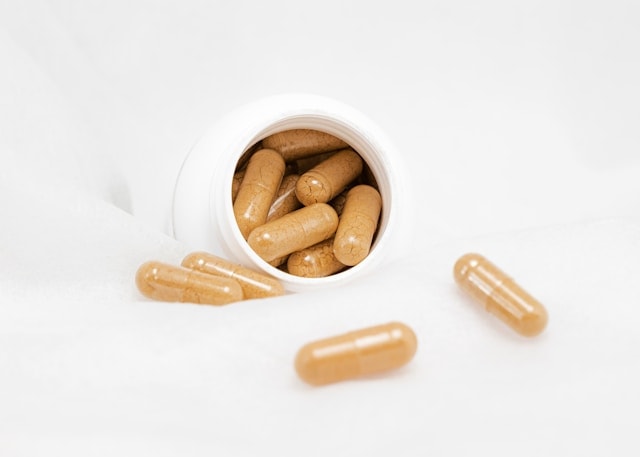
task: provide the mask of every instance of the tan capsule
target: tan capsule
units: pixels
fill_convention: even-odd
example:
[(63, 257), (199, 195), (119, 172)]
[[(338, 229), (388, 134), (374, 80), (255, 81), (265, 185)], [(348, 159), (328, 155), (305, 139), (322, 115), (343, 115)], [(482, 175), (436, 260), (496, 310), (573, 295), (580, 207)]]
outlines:
[(333, 236), (338, 224), (338, 216), (332, 207), (324, 203), (318, 203), (291, 212), (280, 218), (267, 223), (254, 229), (250, 234), (247, 241), (251, 248), (263, 259), (267, 262), (274, 260), (313, 245)]
[(290, 255), (287, 264), (288, 272), (296, 276), (313, 278), (326, 277), (342, 270), (346, 267), (342, 262), (338, 261), (333, 253), (333, 238), (329, 239), (300, 251), (295, 252)]
[(309, 170), (330, 157), (335, 154), (335, 151), (330, 151), (322, 154), (318, 154), (300, 159), (298, 159), (295, 163), (297, 166), (299, 174), (303, 173)]
[(244, 176), (246, 170), (240, 170), (234, 174), (232, 182), (232, 202), (235, 202), (236, 197)]
[(320, 131), (308, 129), (295, 129), (281, 132), (271, 135), (262, 141), (264, 147), (276, 150), (280, 152), (286, 161), (290, 161), (295, 160), (312, 155), (348, 147), (345, 142), (329, 134)]
[(336, 258), (345, 265), (354, 266), (366, 258), (369, 253), (376, 228), (381, 209), (381, 197), (377, 190), (368, 185), (358, 185), (351, 189), (347, 194), (344, 208), (341, 215), (335, 238), (333, 247)]
[(483, 305), (488, 312), (496, 316), (521, 335), (530, 337), (542, 333), (548, 321), (548, 314), (543, 305), (525, 291), (509, 277), (484, 257), (478, 254), (471, 253), (463, 256), (457, 261), (454, 267), (454, 279), (462, 289), (477, 301)]
[(241, 233), (245, 239), (254, 228), (265, 223), (272, 202), (283, 178), (285, 167), (284, 161), (278, 152), (268, 149), (263, 149), (254, 153), (249, 160), (246, 171), (233, 206), (235, 218)]
[(299, 177), (297, 174), (292, 174), (284, 177), (273, 202), (269, 210), (267, 218), (267, 222), (276, 219), (301, 207), (301, 204), (295, 194), (296, 183)]
[(138, 270), (136, 276), (137, 287), (144, 296), (156, 300), (174, 302), (188, 302), (202, 304), (221, 305), (242, 300), (243, 296), (242, 288), (238, 282), (232, 279), (214, 276), (182, 267), (153, 261), (143, 264)]
[(363, 160), (357, 153), (350, 149), (345, 149), (336, 153), (310, 170), (302, 174), (296, 185), (296, 194), (301, 203), (306, 206), (315, 203), (323, 203), (327, 202), (336, 196), (351, 182), (361, 174), (363, 166)]
[(212, 275), (229, 278), (236, 281), (240, 284), (245, 299), (270, 297), (283, 295), (285, 292), (284, 288), (278, 280), (227, 260), (204, 252), (195, 252), (186, 256), (182, 262), (182, 266), (188, 268)]
[(288, 253), (287, 255), (280, 257), (277, 258), (268, 262), (271, 266), (278, 268), (282, 266), (282, 265), (286, 265), (286, 263), (289, 257)]
[(403, 366), (412, 359), (417, 349), (417, 339), (413, 331), (404, 324), (396, 322), (386, 324), (355, 331), (307, 344), (299, 350), (295, 360), (295, 369), (302, 380), (313, 385), (322, 385), (382, 372)]

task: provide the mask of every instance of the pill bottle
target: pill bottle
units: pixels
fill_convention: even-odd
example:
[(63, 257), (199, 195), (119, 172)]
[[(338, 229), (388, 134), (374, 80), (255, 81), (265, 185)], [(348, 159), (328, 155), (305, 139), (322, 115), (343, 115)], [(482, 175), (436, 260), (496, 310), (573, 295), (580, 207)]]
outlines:
[[(410, 223), (407, 212), (406, 174), (403, 169), (402, 159), (389, 139), (374, 122), (358, 110), (342, 102), (322, 96), (310, 94), (282, 94), (264, 98), (237, 108), (212, 125), (189, 151), (178, 174), (173, 196), (172, 225), (174, 237), (191, 249), (207, 251), (271, 275), (280, 280), (288, 291), (298, 292), (341, 285), (366, 276), (384, 262), (391, 262), (408, 249)], [(290, 129), (312, 129), (325, 132), (341, 139), (358, 152), (375, 177), (382, 200), (382, 207), (377, 234), (368, 256), (360, 263), (339, 273), (321, 278), (305, 278), (292, 275), (272, 266), (260, 258), (245, 241), (234, 218), (231, 190), (233, 176), (239, 159), (257, 142), (272, 134)]]

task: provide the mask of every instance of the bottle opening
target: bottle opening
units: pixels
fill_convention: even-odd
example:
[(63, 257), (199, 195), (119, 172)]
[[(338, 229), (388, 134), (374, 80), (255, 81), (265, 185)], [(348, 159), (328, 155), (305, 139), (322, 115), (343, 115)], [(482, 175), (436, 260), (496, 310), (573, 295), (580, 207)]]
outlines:
[[(391, 218), (393, 197), (390, 171), (392, 166), (381, 150), (381, 146), (364, 130), (344, 120), (318, 114), (307, 114), (282, 118), (258, 129), (244, 139), (244, 143), (234, 156), (235, 163), (225, 181), (224, 218), (235, 222), (231, 231), (234, 245), (241, 248), (250, 262), (282, 281), (292, 289), (329, 285), (346, 281), (379, 261), (379, 256)], [(295, 198), (302, 188), (308, 189), (303, 182), (294, 187), (293, 197), (296, 201), (282, 225), (286, 225), (288, 220), (295, 225), (293, 213), (309, 207), (317, 201), (332, 208), (342, 223), (342, 212), (347, 193), (356, 187), (363, 196), (359, 199), (370, 206), (376, 206), (375, 199), (379, 200), (377, 213), (372, 209), (375, 219), (373, 226), (358, 230), (373, 230), (368, 254), (355, 256), (347, 253), (340, 256), (335, 249), (335, 238), (349, 236), (344, 229), (323, 239), (274, 259), (271, 250), (266, 256), (260, 242), (270, 238), (280, 216), (266, 220), (270, 226), (243, 231), (244, 218), (252, 209), (252, 202), (247, 202), (247, 194), (263, 192), (265, 186), (274, 186), (274, 181), (282, 192), (281, 183), (293, 181), (286, 176), (297, 176), (297, 182), (304, 175), (308, 181), (317, 176), (325, 179), (332, 173), (338, 173), (333, 178), (329, 200), (326, 192), (318, 198), (318, 184), (311, 185), (311, 197)], [(255, 182), (258, 158), (252, 159), (258, 152), (266, 149), (278, 151), (285, 158), (281, 181), (270, 176), (270, 158), (262, 157), (264, 167), (258, 175), (265, 174), (270, 184)], [(275, 211), (273, 203), (278, 201), (277, 193), (269, 207), (272, 217)], [(349, 162), (354, 160), (354, 155), (361, 163), (361, 169)], [(238, 191), (242, 185), (252, 186), (252, 191)], [(249, 169), (252, 176), (243, 183)], [(349, 250), (349, 242), (341, 250)], [(361, 222), (364, 215), (355, 216)], [(327, 217), (322, 210), (320, 217)], [(239, 193), (242, 201), (237, 200)]]
[[(178, 174), (173, 196), (172, 223), (174, 236), (190, 249), (205, 251), (269, 274), (280, 280), (287, 290), (291, 292), (317, 289), (343, 284), (365, 275), (385, 259), (398, 256), (403, 250), (404, 237), (400, 234), (411, 225), (399, 222), (399, 216), (408, 214), (400, 208), (406, 204), (398, 171), (402, 168), (393, 146), (378, 126), (361, 113), (347, 105), (324, 97), (306, 94), (285, 94), (265, 98), (238, 108), (211, 126), (189, 152)], [(377, 189), (381, 207), (368, 255), (357, 263), (325, 277), (307, 277), (294, 275), (262, 258), (250, 245), (237, 223), (232, 194), (234, 174), (247, 165), (249, 159), (264, 143), (265, 138), (284, 132), (301, 129), (312, 130), (335, 137), (361, 158), (365, 178), (361, 183)], [(321, 212), (331, 219), (330, 211), (323, 208)], [(320, 205), (332, 205), (330, 201)]]

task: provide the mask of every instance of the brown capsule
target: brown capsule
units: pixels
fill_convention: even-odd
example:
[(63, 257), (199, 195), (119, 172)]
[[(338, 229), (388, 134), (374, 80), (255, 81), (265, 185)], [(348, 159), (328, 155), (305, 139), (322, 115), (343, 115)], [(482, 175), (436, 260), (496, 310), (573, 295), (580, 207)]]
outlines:
[(327, 202), (336, 196), (351, 182), (362, 173), (363, 164), (363, 160), (357, 153), (350, 149), (345, 149), (336, 153), (310, 170), (302, 174), (296, 185), (296, 194), (301, 203), (306, 206), (315, 203), (323, 203)]
[(222, 305), (243, 299), (243, 292), (239, 283), (232, 279), (215, 276), (178, 266), (152, 261), (143, 264), (138, 270), (136, 276), (136, 283), (139, 290), (144, 296), (156, 300), (174, 302), (188, 302), (201, 304)]
[(299, 177), (297, 174), (292, 174), (284, 177), (273, 202), (269, 210), (267, 218), (267, 222), (276, 219), (301, 207), (301, 204), (295, 194), (296, 183)]
[(240, 284), (245, 299), (270, 297), (283, 295), (285, 291), (283, 286), (277, 279), (260, 273), (211, 254), (203, 252), (195, 252), (186, 256), (182, 262), (182, 266), (188, 268), (212, 275), (229, 278), (236, 281)]
[(286, 263), (289, 257), (288, 253), (287, 255), (280, 257), (277, 258), (268, 262), (271, 266), (278, 268), (282, 266), (282, 265), (286, 265)]
[(368, 185), (357, 185), (347, 193), (345, 205), (341, 215), (334, 242), (334, 253), (337, 259), (346, 265), (353, 266), (362, 261), (369, 253), (381, 210), (381, 197), (377, 190)]
[(241, 184), (244, 177), (245, 173), (246, 170), (240, 170), (234, 174), (232, 182), (232, 202), (235, 202), (236, 197)]
[(290, 161), (295, 160), (312, 155), (348, 147), (345, 142), (327, 133), (315, 130), (307, 129), (294, 129), (277, 133), (269, 136), (262, 141), (264, 147), (276, 150), (280, 152), (286, 161)]
[(272, 202), (283, 178), (285, 167), (284, 161), (278, 152), (268, 149), (263, 149), (253, 154), (249, 160), (246, 171), (233, 206), (235, 218), (241, 233), (245, 239), (254, 228), (265, 223)]
[(251, 248), (263, 259), (267, 262), (274, 260), (313, 245), (333, 236), (338, 224), (338, 216), (332, 207), (324, 203), (318, 203), (297, 210), (287, 214), (280, 218), (267, 223), (254, 229), (250, 234), (247, 241)]
[(496, 316), (521, 335), (530, 337), (542, 333), (548, 321), (548, 315), (545, 307), (524, 290), (509, 277), (484, 257), (478, 254), (471, 253), (463, 256), (457, 261), (454, 267), (454, 279), (462, 289), (477, 301), (483, 305), (488, 312)]
[(345, 265), (337, 260), (333, 252), (333, 238), (331, 238), (308, 248), (292, 253), (289, 257), (287, 264), (288, 272), (296, 276), (314, 278), (325, 277), (338, 272), (344, 269)]
[(331, 151), (324, 153), (315, 155), (299, 159), (295, 162), (297, 166), (299, 174), (303, 173), (309, 170), (330, 157), (335, 154), (335, 151)]
[(404, 324), (396, 322), (386, 324), (355, 331), (314, 342), (306, 345), (299, 350), (295, 360), (295, 369), (302, 380), (313, 385), (322, 385), (382, 372), (403, 366), (413, 358), (417, 349), (417, 339), (413, 331)]

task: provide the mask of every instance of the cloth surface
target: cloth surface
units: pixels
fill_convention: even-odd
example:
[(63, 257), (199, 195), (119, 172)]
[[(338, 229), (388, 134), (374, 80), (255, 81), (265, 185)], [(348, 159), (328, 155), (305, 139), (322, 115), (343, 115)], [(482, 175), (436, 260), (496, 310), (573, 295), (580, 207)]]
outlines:
[[(8, 456), (64, 455), (245, 456), (521, 455), (636, 455), (640, 448), (635, 438), (640, 382), (640, 315), (636, 260), (640, 255), (640, 113), (639, 6), (623, 2), (540, 2), (519, 6), (497, 1), (406, 3), (328, 2), (313, 6), (297, 2), (215, 4), (200, 2), (135, 2), (13, 1), (0, 6), (0, 213), (0, 454)], [(169, 225), (172, 185), (188, 149), (207, 126), (236, 106), (259, 97), (284, 92), (313, 92), (349, 103), (379, 123), (411, 167), (406, 179), (416, 202), (411, 253), (344, 287), (216, 307), (149, 301), (135, 290), (134, 273), (142, 262), (153, 259), (177, 264), (188, 250), (171, 236)], [(418, 335), (419, 349), (411, 364), (389, 374), (317, 388), (307, 386), (294, 375), (293, 358), (303, 343), (394, 319), (410, 325)], [(522, 339), (470, 301), (453, 285), (452, 266), (466, 252), (482, 252), (548, 307), (550, 326), (538, 338)]]

